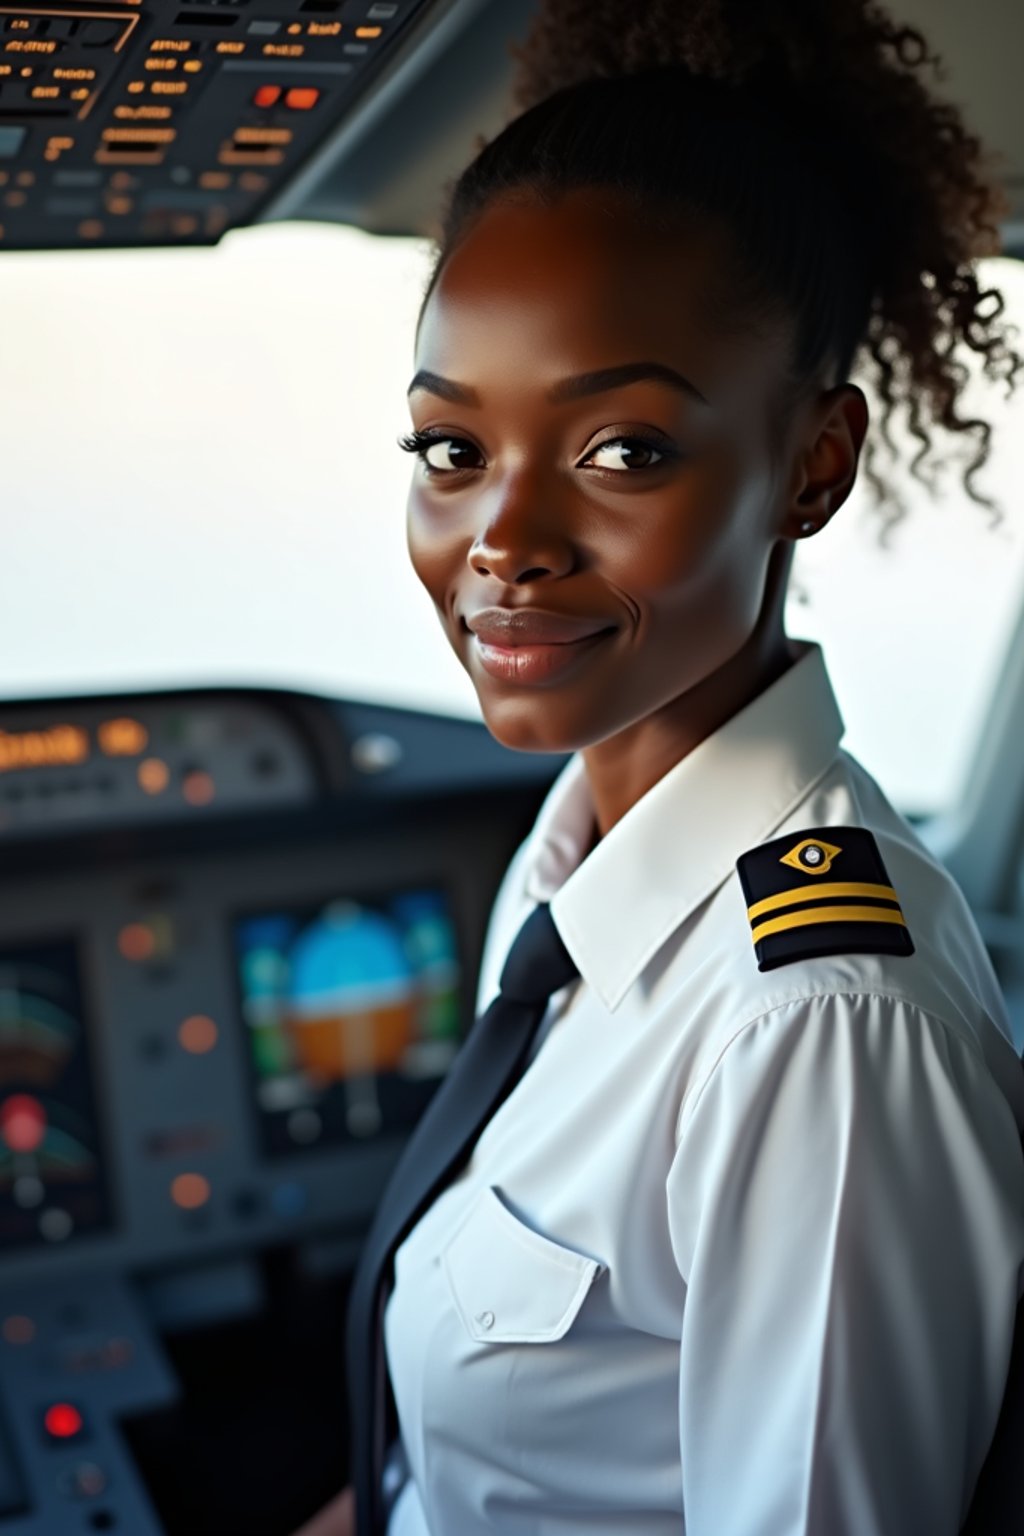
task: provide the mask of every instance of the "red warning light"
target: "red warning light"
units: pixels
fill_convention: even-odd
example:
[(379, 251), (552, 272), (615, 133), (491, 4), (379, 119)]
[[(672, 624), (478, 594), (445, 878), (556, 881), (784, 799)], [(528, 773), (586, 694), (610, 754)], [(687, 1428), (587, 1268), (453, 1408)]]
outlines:
[(320, 90), (313, 88), (290, 88), (285, 95), (285, 106), (294, 110), (311, 110), (317, 103), (320, 96)]
[(28, 1094), (12, 1094), (0, 1106), (0, 1138), (12, 1152), (29, 1153), (36, 1150), (45, 1137), (47, 1120), (45, 1111), (39, 1100)]
[(71, 1403), (55, 1403), (45, 1411), (44, 1421), (47, 1432), (56, 1439), (67, 1439), (79, 1434), (84, 1424), (80, 1413)]
[(282, 87), (277, 85), (262, 85), (255, 91), (253, 98), (253, 104), (259, 108), (270, 108), (277, 104), (282, 95)]

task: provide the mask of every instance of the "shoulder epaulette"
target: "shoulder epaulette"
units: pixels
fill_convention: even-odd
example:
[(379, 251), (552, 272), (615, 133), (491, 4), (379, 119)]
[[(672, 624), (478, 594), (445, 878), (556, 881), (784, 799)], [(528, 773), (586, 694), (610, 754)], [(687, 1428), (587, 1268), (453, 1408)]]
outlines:
[(758, 967), (762, 972), (796, 960), (843, 953), (886, 953), (909, 956), (915, 950), (895, 891), (892, 887), (873, 834), (864, 827), (838, 826), (806, 829), (758, 845), (737, 858), (737, 869), (746, 901)]

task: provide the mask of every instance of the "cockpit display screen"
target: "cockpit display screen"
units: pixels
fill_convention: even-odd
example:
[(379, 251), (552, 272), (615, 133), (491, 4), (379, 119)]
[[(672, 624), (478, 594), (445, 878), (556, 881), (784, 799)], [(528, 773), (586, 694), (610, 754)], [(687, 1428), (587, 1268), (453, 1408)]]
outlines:
[(241, 1000), (265, 1155), (274, 1156), (388, 1134), (408, 1134), (457, 1051), (460, 1043), (460, 971), (455, 926), (446, 890), (432, 887), (404, 890), (366, 900), (344, 895), (311, 906), (235, 916), (233, 931)]
[(112, 1217), (83, 1009), (76, 945), (69, 941), (53, 941), (0, 950), (0, 1251), (23, 1245), (58, 1245), (84, 1233), (110, 1228)]

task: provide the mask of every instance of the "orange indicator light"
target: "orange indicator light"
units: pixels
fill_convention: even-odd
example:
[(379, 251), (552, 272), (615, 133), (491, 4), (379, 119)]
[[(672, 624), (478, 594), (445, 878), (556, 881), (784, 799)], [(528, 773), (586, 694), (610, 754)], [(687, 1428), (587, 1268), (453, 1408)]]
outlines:
[[(218, 157), (220, 164), (228, 166), (246, 166), (255, 163), (263, 165), (278, 165), (283, 161), (284, 152), (277, 148), (254, 145), (233, 147), (228, 143), (222, 147)], [(244, 190), (252, 190), (241, 177), (238, 185)]]
[[(67, 724), (54, 726), (41, 731), (7, 732), (0, 730), (0, 772), (20, 768), (83, 762), (89, 758), (89, 734), (79, 726)], [(23, 203), (25, 194), (7, 193), (8, 199), (16, 197)]]
[(248, 146), (256, 146), (286, 144), (292, 140), (293, 134), (291, 129), (268, 127), (240, 127), (235, 130), (234, 141), (235, 147), (241, 150)]
[(140, 923), (133, 923), (123, 926), (118, 935), (118, 949), (124, 958), (134, 961), (141, 961), (151, 958), (155, 949), (155, 937), (150, 927)]
[(137, 107), (118, 105), (114, 110), (114, 117), (121, 120), (143, 121), (141, 120), (164, 121), (170, 118), (172, 109), (168, 106), (161, 106), (145, 104)]
[(102, 721), (97, 731), (97, 738), (101, 751), (108, 756), (133, 756), (141, 752), (148, 743), (149, 735), (145, 726), (140, 722), (130, 717), (118, 717)]
[(171, 1197), (175, 1204), (184, 1209), (195, 1209), (207, 1203), (211, 1192), (209, 1181), (202, 1175), (191, 1173), (184, 1173), (175, 1177), (171, 1184)]
[(311, 110), (317, 103), (320, 97), (320, 90), (312, 88), (290, 88), (285, 95), (285, 106), (294, 110)]
[(363, 26), (355, 28), (355, 36), (362, 39), (377, 38), (381, 33), (382, 27), (375, 27)]
[(206, 1015), (194, 1015), (184, 1019), (179, 1028), (178, 1035), (179, 1042), (183, 1049), (192, 1054), (205, 1054), (214, 1048), (218, 1038), (218, 1030), (214, 1021)]
[[(148, 758), (139, 764), (137, 772), (137, 779), (144, 792), (152, 796), (159, 794), (165, 790), (169, 782), (170, 776), (167, 764), (158, 758)], [(124, 211), (110, 207), (110, 212)]]
[(102, 138), (106, 143), (115, 145), (120, 142), (126, 141), (132, 144), (142, 142), (157, 144), (169, 143), (176, 137), (176, 130), (172, 128), (104, 128), (102, 132)]
[(214, 781), (211, 775), (204, 771), (198, 770), (188, 774), (183, 781), (182, 788), (183, 797), (192, 805), (202, 805), (211, 802), (215, 795), (215, 788)]
[(262, 85), (254, 92), (253, 103), (258, 108), (270, 108), (277, 104), (283, 94), (282, 87), (275, 85)]

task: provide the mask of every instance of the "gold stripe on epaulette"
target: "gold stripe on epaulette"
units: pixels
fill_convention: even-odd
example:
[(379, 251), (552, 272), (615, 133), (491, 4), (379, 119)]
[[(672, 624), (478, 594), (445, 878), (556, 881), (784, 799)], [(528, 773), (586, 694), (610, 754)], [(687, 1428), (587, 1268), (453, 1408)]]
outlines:
[(764, 912), (800, 903), (814, 897), (829, 897), (850, 896), (873, 897), (898, 901), (895, 890), (890, 885), (854, 882), (832, 882), (821, 884), (808, 884), (767, 897), (755, 903), (747, 909), (748, 918), (752, 921)]
[(895, 923), (907, 927), (902, 912), (880, 907), (845, 905), (826, 907), (810, 907), (763, 923), (753, 929), (752, 938), (755, 943), (771, 934), (795, 927), (838, 921)]

